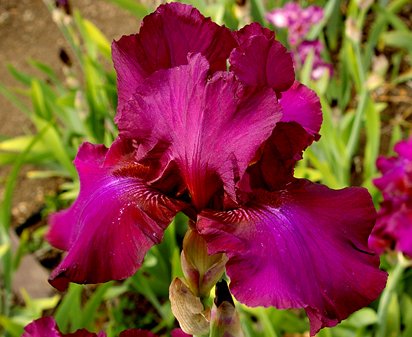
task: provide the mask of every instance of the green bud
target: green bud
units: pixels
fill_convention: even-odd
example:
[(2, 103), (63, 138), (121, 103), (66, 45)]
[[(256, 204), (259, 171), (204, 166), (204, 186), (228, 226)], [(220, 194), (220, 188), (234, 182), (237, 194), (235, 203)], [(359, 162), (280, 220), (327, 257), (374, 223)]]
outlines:
[(208, 255), (206, 242), (195, 230), (189, 229), (185, 236), (183, 243), (183, 250), (181, 256), (181, 263), (183, 272), (186, 280), (190, 288), (195, 295), (199, 297), (208, 297), (210, 291), (223, 274), (225, 270), (225, 265), (228, 259), (225, 254)]

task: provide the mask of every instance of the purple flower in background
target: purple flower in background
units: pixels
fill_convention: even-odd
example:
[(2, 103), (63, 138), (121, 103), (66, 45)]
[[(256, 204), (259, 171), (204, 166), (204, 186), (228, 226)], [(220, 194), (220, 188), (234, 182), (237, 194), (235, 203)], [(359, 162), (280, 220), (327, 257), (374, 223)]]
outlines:
[[(65, 334), (61, 333), (55, 321), (52, 317), (44, 317), (34, 321), (28, 325), (24, 328), (24, 332), (21, 337), (106, 337), (106, 333), (102, 332), (97, 333), (92, 333), (84, 329), (80, 329), (73, 333)], [(124, 331), (120, 333), (119, 337), (157, 337), (149, 331), (137, 329), (130, 329)]]
[(323, 49), (323, 46), (321, 42), (317, 40), (313, 41), (304, 41), (297, 46), (297, 52), (293, 53), (294, 59), (294, 64), (300, 69), (305, 63), (307, 58), (311, 53), (313, 54), (312, 69), (311, 76), (313, 80), (317, 80), (321, 78), (326, 72), (330, 77), (333, 73), (333, 68), (331, 64), (325, 62), (322, 58), (321, 53)]
[(101, 145), (83, 144), (75, 160), (81, 183), (80, 195), (71, 207), (52, 216), (48, 238), (51, 244), (68, 252), (65, 258), (53, 272), (49, 282), (62, 291), (69, 282), (94, 283), (129, 277), (139, 268), (148, 249), (161, 241), (165, 229), (177, 212), (182, 211), (191, 218), (191, 227), (206, 240), (209, 254), (226, 253), (229, 259), (225, 269), (231, 280), (230, 289), (238, 300), (250, 306), (275, 306), (279, 308), (305, 308), (310, 320), (312, 336), (322, 327), (335, 325), (354, 311), (368, 304), (377, 297), (385, 285), (386, 274), (379, 270), (379, 258), (368, 250), (367, 241), (375, 220), (375, 212), (369, 193), (363, 187), (334, 190), (293, 176), (295, 163), (302, 157), (302, 151), (318, 138), (322, 119), (320, 102), (315, 93), (295, 80), (292, 57), (274, 37), (274, 33), (255, 23), (233, 32), (206, 19), (194, 7), (171, 2), (145, 18), (138, 34), (123, 37), (112, 44), (114, 64), (117, 72), (119, 101), (116, 119), (120, 135), (109, 149)]
[(317, 6), (310, 6), (304, 9), (297, 3), (293, 2), (289, 2), (284, 5), (284, 7), (275, 9), (266, 15), (267, 20), (276, 27), (281, 28), (288, 28), (288, 39), (291, 46), (298, 46), (306, 37), (313, 25), (318, 24), (323, 18), (324, 14), (322, 8)]
[(374, 180), (374, 183), (381, 192), (383, 196), (383, 200), (378, 216), (377, 223), (370, 238), (370, 246), (380, 253), (387, 249), (395, 249), (404, 253), (412, 258), (412, 138), (406, 141), (402, 141), (395, 145), (395, 151), (398, 155), (389, 158), (383, 157), (379, 157), (377, 161), (377, 166), (383, 177)]
[(303, 66), (309, 54), (313, 53), (312, 69), (311, 76), (313, 80), (318, 80), (327, 72), (330, 77), (333, 73), (333, 68), (331, 64), (325, 62), (322, 58), (321, 53), (323, 50), (323, 44), (318, 40), (310, 41), (306, 40), (308, 34), (313, 25), (318, 24), (323, 18), (323, 8), (315, 6), (310, 6), (304, 9), (298, 4), (293, 2), (289, 2), (282, 8), (275, 9), (266, 15), (267, 20), (276, 27), (281, 28), (287, 28), (288, 34), (288, 41), (293, 52), (294, 64), (298, 69)]

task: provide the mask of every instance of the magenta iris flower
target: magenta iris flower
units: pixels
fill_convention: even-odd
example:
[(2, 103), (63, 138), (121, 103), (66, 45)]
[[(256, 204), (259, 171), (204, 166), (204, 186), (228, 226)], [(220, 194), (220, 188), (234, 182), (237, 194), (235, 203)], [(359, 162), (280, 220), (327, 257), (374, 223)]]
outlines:
[(389, 158), (383, 157), (378, 157), (377, 166), (382, 174), (382, 177), (375, 179), (374, 183), (382, 193), (383, 199), (379, 213), (377, 223), (370, 238), (370, 246), (380, 253), (387, 249), (395, 249), (404, 253), (412, 258), (412, 137), (408, 140), (402, 141), (395, 145), (395, 151), (398, 155)]
[(369, 251), (367, 241), (375, 220), (375, 212), (369, 193), (363, 188), (331, 189), (293, 176), (294, 167), (304, 149), (317, 139), (322, 119), (320, 102), (315, 93), (295, 80), (292, 57), (275, 38), (274, 33), (255, 23), (233, 32), (206, 19), (195, 8), (177, 3), (171, 3), (160, 7), (144, 19), (139, 34), (124, 37), (113, 43), (113, 60), (117, 72), (119, 100), (116, 120), (120, 135), (109, 149), (101, 145), (83, 144), (75, 160), (81, 183), (80, 195), (71, 207), (52, 216), (48, 238), (52, 245), (69, 252), (52, 274), (49, 282), (62, 291), (69, 282), (95, 283), (128, 278), (139, 268), (148, 249), (161, 241), (164, 230), (178, 212), (182, 211), (192, 219), (191, 226), (206, 240), (210, 254), (225, 253), (229, 258), (226, 269), (231, 280), (230, 289), (238, 300), (250, 306), (275, 306), (279, 308), (304, 308), (310, 318), (312, 335), (322, 327), (335, 325), (354, 311), (375, 300), (385, 286), (386, 274), (379, 270), (379, 258)]
[[(73, 333), (65, 334), (61, 333), (55, 321), (52, 317), (44, 317), (34, 321), (25, 327), (24, 332), (21, 337), (106, 337), (106, 333), (102, 332), (97, 333), (93, 333), (83, 329), (78, 330)], [(131, 329), (123, 331), (118, 337), (157, 337), (149, 331), (145, 330), (137, 329)], [(178, 329), (176, 329), (171, 333), (172, 337), (191, 337)]]

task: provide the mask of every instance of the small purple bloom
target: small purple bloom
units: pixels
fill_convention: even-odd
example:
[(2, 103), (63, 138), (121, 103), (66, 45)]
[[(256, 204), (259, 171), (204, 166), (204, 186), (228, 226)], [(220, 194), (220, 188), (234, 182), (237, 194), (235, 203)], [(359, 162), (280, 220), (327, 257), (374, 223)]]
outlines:
[(303, 66), (309, 54), (313, 52), (313, 59), (311, 76), (313, 80), (317, 80), (321, 78), (326, 72), (331, 76), (333, 72), (333, 68), (331, 64), (325, 62), (322, 58), (321, 53), (323, 50), (323, 44), (318, 40), (310, 41), (306, 40), (308, 34), (312, 26), (320, 22), (323, 17), (323, 8), (315, 6), (310, 6), (304, 9), (300, 7), (297, 3), (291, 2), (286, 4), (283, 8), (276, 9), (266, 15), (266, 18), (270, 23), (279, 28), (288, 28), (288, 41), (293, 52), (294, 64), (298, 69)]
[(206, 240), (209, 254), (224, 253), (229, 257), (226, 269), (231, 280), (230, 289), (239, 301), (252, 306), (275, 306), (279, 308), (305, 308), (310, 319), (312, 336), (322, 327), (335, 325), (354, 311), (370, 303), (381, 293), (386, 281), (386, 274), (379, 270), (379, 258), (368, 250), (367, 241), (374, 224), (375, 212), (370, 196), (364, 188), (330, 189), (324, 186), (293, 177), (294, 166), (305, 148), (318, 139), (322, 118), (320, 101), (314, 92), (295, 80), (292, 57), (275, 38), (273, 33), (257, 24), (252, 24), (234, 32), (205, 18), (193, 7), (177, 3), (159, 6), (154, 13), (146, 17), (138, 34), (123, 37), (113, 43), (113, 59), (118, 77), (119, 102), (116, 120), (120, 135), (108, 150), (102, 145), (82, 144), (75, 161), (81, 184), (79, 197), (70, 208), (52, 216), (48, 240), (55, 246), (69, 252), (51, 276), (50, 281), (56, 288), (64, 290), (69, 282), (94, 283), (129, 277), (139, 268), (148, 249), (161, 241), (165, 229), (177, 212), (182, 211), (190, 217), (192, 227)]
[(331, 77), (333, 73), (333, 68), (331, 64), (327, 63), (322, 59), (321, 52), (323, 51), (323, 47), (322, 43), (318, 40), (312, 41), (304, 41), (297, 46), (297, 50), (294, 54), (294, 61), (297, 68), (301, 68), (305, 64), (306, 60), (310, 53), (313, 53), (312, 69), (311, 76), (313, 80), (318, 80), (327, 72)]
[(287, 2), (284, 7), (275, 9), (266, 15), (266, 19), (277, 28), (288, 28), (288, 38), (291, 46), (298, 46), (306, 37), (313, 25), (318, 24), (323, 18), (324, 14), (322, 8), (317, 6), (310, 6), (304, 9), (297, 3), (293, 2)]
[(412, 137), (408, 140), (402, 141), (395, 145), (395, 151), (398, 155), (389, 158), (383, 157), (379, 157), (377, 161), (377, 166), (382, 174), (382, 177), (375, 179), (373, 184), (381, 191), (383, 198), (378, 216), (377, 224), (369, 240), (370, 246), (380, 253), (387, 249), (395, 249), (404, 253), (412, 258)]

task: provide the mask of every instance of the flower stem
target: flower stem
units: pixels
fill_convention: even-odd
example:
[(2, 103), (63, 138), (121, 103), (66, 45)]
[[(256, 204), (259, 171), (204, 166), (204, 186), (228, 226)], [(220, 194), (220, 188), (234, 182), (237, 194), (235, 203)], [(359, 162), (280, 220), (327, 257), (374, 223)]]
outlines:
[(390, 303), (393, 296), (405, 270), (406, 269), (411, 266), (411, 261), (407, 260), (402, 254), (403, 253), (398, 253), (398, 260), (393, 272), (389, 275), (387, 285), (385, 289), (382, 294), (378, 309), (378, 321), (379, 323), (377, 332), (376, 337), (386, 337), (387, 317)]

